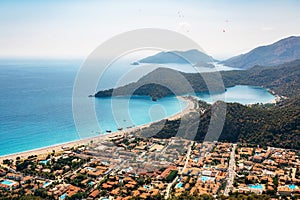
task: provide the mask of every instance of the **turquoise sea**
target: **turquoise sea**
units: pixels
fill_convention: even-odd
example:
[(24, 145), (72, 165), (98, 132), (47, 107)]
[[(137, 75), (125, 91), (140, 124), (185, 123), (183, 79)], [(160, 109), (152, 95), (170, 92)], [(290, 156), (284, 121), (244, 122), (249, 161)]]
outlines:
[[(0, 155), (5, 155), (62, 143), (79, 139), (83, 136), (78, 134), (74, 123), (72, 111), (72, 96), (73, 84), (78, 70), (81, 63), (80, 61), (48, 61), (44, 60), (26, 61), (1, 60), (0, 66)], [(90, 125), (88, 118), (80, 124), (86, 131), (84, 137), (93, 136), (100, 134), (104, 134), (107, 130), (116, 131), (119, 127), (123, 128), (140, 125), (155, 121), (177, 113), (185, 107), (185, 103), (179, 101), (174, 97), (167, 97), (154, 102), (148, 97), (131, 97), (129, 103), (127, 98), (123, 97), (115, 97), (113, 102), (117, 102), (118, 105), (128, 105), (129, 109), (127, 107), (115, 109), (112, 113), (112, 98), (97, 99), (82, 97), (83, 107), (85, 102), (95, 100), (95, 108), (97, 115), (99, 126)], [(261, 88), (254, 88), (246, 86), (240, 86), (226, 90), (231, 100), (243, 103), (249, 103), (246, 99), (252, 98), (257, 99), (261, 102), (269, 101), (270, 95), (267, 91)], [(114, 87), (114, 82), (131, 68), (137, 66), (130, 66), (126, 68), (121, 65), (118, 71), (111, 69), (108, 73), (100, 82), (99, 89)], [(200, 94), (200, 98), (207, 98), (206, 94)]]

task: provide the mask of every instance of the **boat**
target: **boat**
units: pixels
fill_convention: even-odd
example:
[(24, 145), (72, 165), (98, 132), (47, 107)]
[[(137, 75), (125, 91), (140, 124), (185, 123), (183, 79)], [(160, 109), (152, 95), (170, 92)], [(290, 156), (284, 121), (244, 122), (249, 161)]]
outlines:
[(159, 99), (156, 97), (152, 97), (152, 101), (157, 101)]
[(107, 133), (111, 133), (113, 131), (109, 130), (106, 130)]
[(118, 128), (119, 131), (123, 129), (124, 128), (119, 127), (121, 128)]

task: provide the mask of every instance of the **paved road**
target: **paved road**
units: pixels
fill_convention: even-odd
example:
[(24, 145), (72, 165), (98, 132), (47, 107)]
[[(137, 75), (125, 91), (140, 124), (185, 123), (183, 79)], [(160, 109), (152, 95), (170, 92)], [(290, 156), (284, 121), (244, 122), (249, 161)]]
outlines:
[(191, 142), (191, 143), (187, 151), (187, 156), (186, 157), (185, 164), (180, 173), (181, 174), (186, 168), (190, 159), (191, 151), (194, 144), (194, 142)]
[[(188, 148), (186, 156), (186, 158), (184, 166), (180, 171), (179, 174), (183, 174), (182, 173), (186, 168), (188, 164), (188, 162), (190, 158), (192, 146), (194, 145), (194, 141), (193, 143), (192, 141)], [(166, 192), (165, 199), (168, 199), (169, 197), (170, 192), (172, 185), (174, 185), (179, 177), (180, 176), (176, 176), (176, 178), (170, 183), (168, 185), (166, 189)]]
[(229, 193), (233, 186), (233, 185), (235, 174), (236, 165), (235, 164), (235, 154), (236, 146), (238, 145), (234, 144), (233, 143), (233, 147), (231, 152), (229, 164), (228, 168), (227, 183), (224, 191), (224, 195), (227, 196), (228, 196)]

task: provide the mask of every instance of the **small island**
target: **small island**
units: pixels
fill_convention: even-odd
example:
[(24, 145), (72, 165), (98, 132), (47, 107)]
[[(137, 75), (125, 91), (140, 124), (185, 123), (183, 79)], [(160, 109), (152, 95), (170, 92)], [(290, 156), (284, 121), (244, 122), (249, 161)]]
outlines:
[(151, 56), (142, 59), (137, 62), (141, 63), (145, 63), (162, 64), (172, 63), (179, 64), (190, 64), (205, 63), (216, 62), (217, 60), (203, 52), (196, 49), (190, 49), (192, 50), (180, 51), (173, 51), (161, 52)]

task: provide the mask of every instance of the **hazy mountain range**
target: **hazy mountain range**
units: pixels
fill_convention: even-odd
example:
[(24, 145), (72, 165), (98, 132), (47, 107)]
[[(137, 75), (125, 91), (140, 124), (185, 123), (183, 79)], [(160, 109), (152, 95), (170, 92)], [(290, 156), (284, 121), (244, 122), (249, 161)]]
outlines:
[[(280, 40), (270, 45), (262, 46), (256, 48), (247, 53), (236, 56), (220, 62), (225, 65), (230, 67), (247, 69), (256, 66), (254, 65), (269, 66), (273, 66), (278, 65), (298, 59), (300, 59), (300, 37), (292, 36), (287, 38)], [(182, 64), (184, 63), (199, 64), (205, 67), (211, 67), (206, 63), (219, 62), (211, 56), (196, 49), (186, 51), (175, 51), (161, 52), (156, 54), (152, 56), (147, 57), (138, 61), (140, 63), (153, 63), (158, 64), (175, 63)]]
[(243, 54), (231, 58), (222, 62), (225, 65), (236, 68), (243, 68), (245, 69), (250, 68), (256, 65), (269, 66), (279, 65), (280, 64), (298, 59), (300, 59), (300, 37), (293, 36), (278, 41), (270, 45), (258, 47), (245, 54)]

